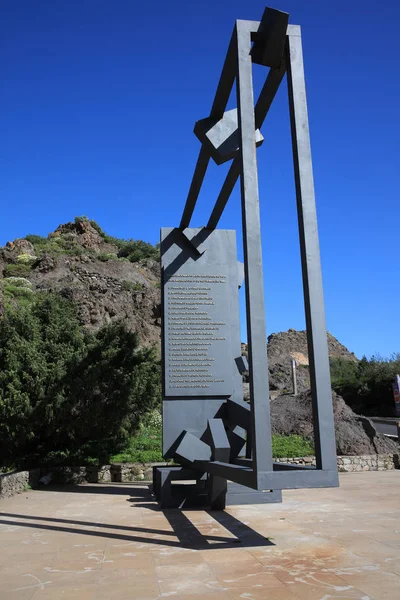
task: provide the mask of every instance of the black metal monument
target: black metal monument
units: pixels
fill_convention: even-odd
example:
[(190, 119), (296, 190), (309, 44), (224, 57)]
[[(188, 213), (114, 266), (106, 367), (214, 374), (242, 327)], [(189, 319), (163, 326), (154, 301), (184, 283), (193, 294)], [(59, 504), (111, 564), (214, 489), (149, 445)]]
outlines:
[[(288, 24), (288, 14), (267, 7), (260, 22), (240, 20), (236, 22), (209, 117), (196, 122), (194, 131), (201, 143), (199, 156), (179, 227), (161, 229), (163, 332), (163, 450), (165, 457), (174, 460), (176, 466), (155, 468), (154, 473), (154, 492), (162, 507), (181, 506), (197, 503), (221, 509), (227, 504), (280, 502), (282, 489), (338, 486), (338, 481), (332, 401), (309, 134), (300, 26)], [(315, 436), (316, 468), (274, 463), (272, 455), (267, 357), (256, 147), (264, 141), (260, 129), (285, 73), (287, 73), (306, 320)], [(190, 228), (190, 222), (210, 158), (218, 164), (231, 160), (231, 165), (206, 227)], [(235, 231), (215, 229), (239, 176), (241, 187), (244, 265), (237, 260)], [(241, 355), (238, 290), (244, 278), (245, 283), (249, 365)], [(265, 83), (254, 107), (252, 76), (252, 62), (270, 68)], [(243, 401), (242, 372), (249, 368), (250, 404)], [(225, 111), (235, 80), (238, 109)]]

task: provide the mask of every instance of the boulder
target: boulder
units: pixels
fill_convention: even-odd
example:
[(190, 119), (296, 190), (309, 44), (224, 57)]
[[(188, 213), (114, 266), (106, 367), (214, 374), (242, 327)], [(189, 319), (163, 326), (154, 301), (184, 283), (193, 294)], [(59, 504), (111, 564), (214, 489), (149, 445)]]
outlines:
[(22, 254), (33, 255), (34, 257), (35, 253), (32, 243), (25, 239), (17, 239), (12, 242), (7, 242), (6, 247), (13, 252), (14, 256), (18, 256)]

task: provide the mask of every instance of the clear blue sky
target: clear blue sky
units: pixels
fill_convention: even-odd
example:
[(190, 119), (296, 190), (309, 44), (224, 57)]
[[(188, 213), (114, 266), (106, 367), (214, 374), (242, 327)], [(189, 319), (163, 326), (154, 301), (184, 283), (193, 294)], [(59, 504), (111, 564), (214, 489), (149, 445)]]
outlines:
[[(178, 225), (200, 145), (192, 132), (195, 121), (208, 115), (235, 18), (260, 19), (265, 4), (259, 0), (141, 2), (125, 0), (2, 0), (0, 8), (1, 99), (0, 190), (2, 201), (0, 244), (30, 232), (46, 235), (61, 223), (83, 214), (95, 219), (112, 235), (157, 242), (160, 226)], [(290, 22), (302, 25), (305, 63), (328, 329), (358, 355), (400, 351), (400, 240), (399, 233), (400, 207), (399, 115), (400, 97), (398, 42), (400, 3), (396, 0), (275, 0), (271, 6), (290, 12)], [(258, 155), (259, 164), (268, 333), (304, 326), (294, 189), (285, 82), (263, 127), (265, 142)], [(212, 165), (192, 225), (204, 225), (228, 167)], [(220, 226), (240, 229), (239, 196), (236, 189)], [(258, 66), (255, 79), (259, 88), (263, 71)]]

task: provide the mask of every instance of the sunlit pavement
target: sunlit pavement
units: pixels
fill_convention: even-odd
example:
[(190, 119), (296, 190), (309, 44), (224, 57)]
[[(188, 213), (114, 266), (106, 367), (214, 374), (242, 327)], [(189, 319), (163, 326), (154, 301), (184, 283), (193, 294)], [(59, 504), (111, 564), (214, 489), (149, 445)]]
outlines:
[(328, 600), (336, 598), (359, 599), (400, 599), (400, 471), (342, 474), (340, 489), (298, 490), (284, 492), (284, 503), (274, 505), (256, 505), (231, 507), (223, 512), (158, 510), (145, 485), (114, 484), (70, 486), (29, 491), (0, 502), (0, 599), (53, 599), (70, 598), (76, 600), (124, 599), (147, 600), (165, 598), (188, 600), (203, 597), (207, 600)]

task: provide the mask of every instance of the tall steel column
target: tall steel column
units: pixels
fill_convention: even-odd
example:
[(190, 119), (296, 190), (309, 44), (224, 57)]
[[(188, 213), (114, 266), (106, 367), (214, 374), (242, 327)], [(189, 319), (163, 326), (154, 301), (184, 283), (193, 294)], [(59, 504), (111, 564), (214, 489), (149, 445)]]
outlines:
[(250, 391), (253, 466), (258, 482), (259, 472), (272, 471), (272, 452), (270, 418), (267, 348), (265, 314), (259, 200), (258, 177), (256, 151), (254, 106), (252, 72), (250, 28), (245, 21), (237, 21), (236, 26), (238, 50), (237, 79), (238, 122), (241, 171), (240, 177), (241, 189), (245, 279)]
[(292, 26), (292, 33), (287, 36), (286, 53), (288, 80), (288, 87), (297, 206), (303, 281), (306, 323), (309, 356), (311, 388), (315, 428), (315, 442), (317, 465), (318, 469), (337, 469), (333, 412), (329, 362), (319, 245), (312, 164), (301, 37), (300, 26), (295, 31)]

